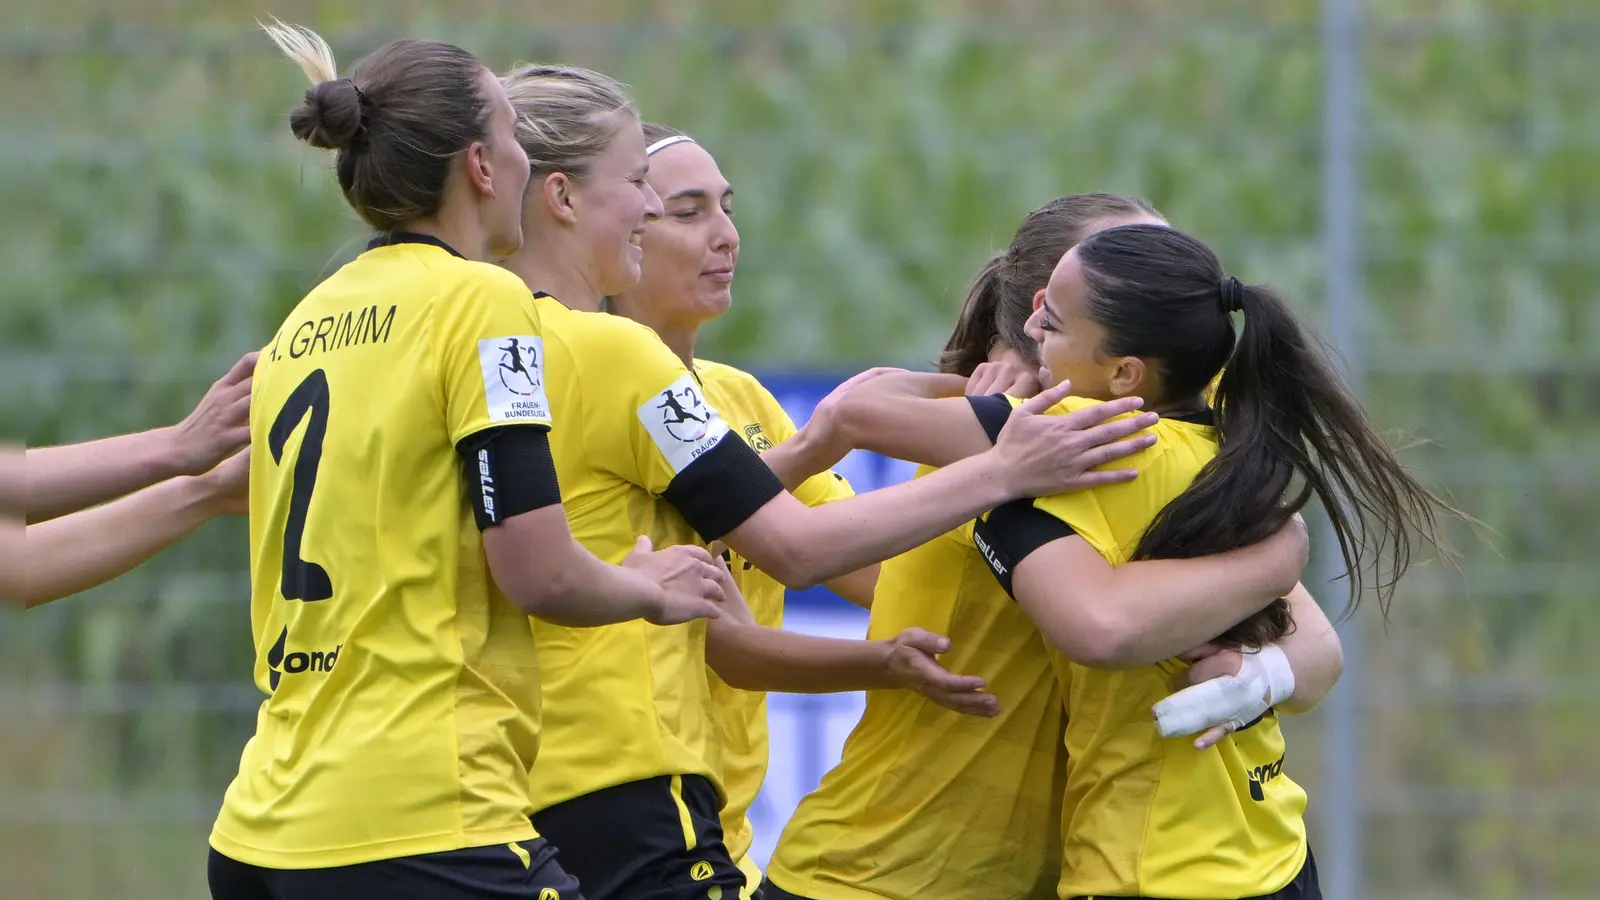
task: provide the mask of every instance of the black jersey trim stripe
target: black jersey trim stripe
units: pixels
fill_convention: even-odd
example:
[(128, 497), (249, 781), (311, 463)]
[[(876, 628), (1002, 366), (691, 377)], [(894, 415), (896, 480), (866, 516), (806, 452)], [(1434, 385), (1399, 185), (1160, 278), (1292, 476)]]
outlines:
[(714, 446), (692, 462), (674, 477), (662, 495), (707, 542), (718, 539), (745, 522), (758, 510), (784, 491), (782, 483), (758, 454), (735, 433), (729, 430)]
[[(996, 441), (1001, 430), (1015, 409), (1004, 394), (992, 394), (967, 398), (979, 420), (992, 442)], [(1216, 426), (1216, 417), (1214, 409), (1208, 407), (1191, 413), (1164, 416), (1169, 420), (1207, 426)]]
[(391, 246), (410, 243), (430, 245), (444, 250), (457, 258), (465, 259), (465, 257), (446, 242), (434, 236), (406, 231), (397, 231), (375, 236), (366, 246), (370, 250), (385, 246)]
[(993, 394), (981, 396), (968, 396), (968, 401), (992, 443), (996, 441), (1002, 429), (1015, 409), (1004, 394)]
[(521, 424), (495, 427), (475, 433), (459, 443), (456, 448), (462, 458), (464, 481), (478, 528), (485, 530), (517, 515), (561, 503), (559, 481), (549, 445), (548, 426), (541, 424)]
[(1070, 525), (1058, 518), (1037, 508), (1032, 498), (1023, 498), (1001, 505), (974, 522), (974, 542), (993, 576), (1009, 596), (1015, 599), (1013, 580), (1015, 568), (1031, 553), (1048, 543), (1075, 534)]

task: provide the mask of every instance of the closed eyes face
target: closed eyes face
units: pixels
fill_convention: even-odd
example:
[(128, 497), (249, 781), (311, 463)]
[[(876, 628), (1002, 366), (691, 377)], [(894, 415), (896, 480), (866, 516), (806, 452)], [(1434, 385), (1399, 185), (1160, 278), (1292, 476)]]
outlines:
[[(1102, 352), (1107, 336), (1106, 330), (1088, 316), (1087, 303), (1089, 290), (1075, 246), (1057, 264), (1046, 287), (1033, 297), (1034, 312), (1025, 326), (1025, 333), (1037, 343), (1041, 367), (1041, 383), (1051, 387), (1064, 379), (1072, 381), (1072, 395), (1108, 401), (1138, 389), (1145, 379), (1144, 361), (1129, 357), (1112, 358)], [(1106, 229), (1132, 224), (1168, 225), (1159, 215), (1141, 214), (1113, 216), (1098, 220), (1085, 229), (1080, 241)]]
[(1072, 383), (1071, 393), (1076, 396), (1102, 400), (1114, 399), (1109, 381), (1118, 361), (1107, 358), (1101, 351), (1106, 337), (1105, 328), (1088, 317), (1087, 310), (1088, 289), (1075, 249), (1066, 254), (1054, 270), (1046, 287), (1034, 297), (1035, 309), (1026, 326), (1027, 334), (1038, 343), (1044, 378), (1051, 386), (1067, 379)]
[(648, 225), (643, 239), (644, 259), (640, 284), (627, 296), (650, 309), (653, 318), (692, 327), (722, 316), (731, 305), (731, 286), (739, 253), (739, 235), (733, 221), (733, 190), (710, 154), (700, 145), (685, 141), (666, 146), (651, 157), (648, 182), (662, 199), (663, 216)]

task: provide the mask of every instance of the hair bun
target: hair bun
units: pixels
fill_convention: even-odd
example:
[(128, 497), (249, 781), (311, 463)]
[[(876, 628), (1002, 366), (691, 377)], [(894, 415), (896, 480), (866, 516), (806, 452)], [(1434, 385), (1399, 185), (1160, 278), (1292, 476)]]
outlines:
[(317, 148), (344, 151), (350, 150), (365, 127), (366, 99), (363, 93), (351, 79), (344, 78), (321, 82), (308, 90), (303, 104), (290, 117), (291, 129), (295, 136)]

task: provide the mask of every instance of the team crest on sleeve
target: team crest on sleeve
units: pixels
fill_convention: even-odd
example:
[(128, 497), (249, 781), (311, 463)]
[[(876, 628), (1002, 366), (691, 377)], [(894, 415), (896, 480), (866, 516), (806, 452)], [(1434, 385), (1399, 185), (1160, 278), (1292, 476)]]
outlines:
[(773, 448), (771, 440), (764, 434), (760, 423), (747, 424), (743, 429), (746, 441), (756, 452), (764, 452)]
[(704, 402), (699, 385), (688, 375), (684, 375), (665, 389), (654, 395), (638, 408), (638, 415), (646, 430), (675, 473), (680, 472), (701, 455), (712, 448), (729, 429), (713, 408)]
[(545, 388), (543, 366), (544, 356), (542, 339), (535, 336), (509, 336), (481, 340), (477, 342), (490, 420), (496, 422), (547, 422), (551, 416)]

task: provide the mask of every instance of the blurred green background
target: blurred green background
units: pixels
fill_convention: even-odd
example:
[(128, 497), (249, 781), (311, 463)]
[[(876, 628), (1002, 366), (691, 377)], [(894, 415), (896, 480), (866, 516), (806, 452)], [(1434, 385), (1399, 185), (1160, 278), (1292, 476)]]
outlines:
[[(564, 61), (598, 68), (631, 82), (647, 116), (693, 132), (737, 186), (743, 249), (734, 312), (713, 331), (707, 354), (760, 371), (851, 370), (873, 363), (924, 364), (936, 357), (969, 276), (1030, 209), (1062, 193), (1096, 190), (1140, 194), (1217, 248), (1233, 273), (1281, 286), (1311, 318), (1323, 314), (1321, 73), (1316, 2), (935, 2), (782, 4), (773, 2), (281, 2), (258, 9), (220, 0), (102, 4), (28, 2), (0, 40), (0, 79), (16, 112), (0, 128), (9, 221), (1, 250), (3, 429), (37, 446), (175, 422), (240, 353), (262, 343), (308, 287), (358, 250), (363, 232), (336, 192), (326, 158), (293, 142), (285, 119), (307, 85), (252, 25), (269, 12), (328, 36), (343, 67), (392, 36), (454, 39), (500, 69), (518, 60)], [(1319, 785), (1325, 713), (1291, 723), (1295, 776), (1311, 790), (1314, 828), (1320, 791), (1353, 791), (1361, 803), (1368, 898), (1572, 898), (1600, 896), (1600, 667), (1594, 654), (1600, 390), (1600, 7), (1591, 0), (1528, 2), (1369, 2), (1364, 33), (1363, 235), (1368, 316), (1362, 342), (1368, 406), (1384, 425), (1417, 437), (1404, 455), (1494, 533), (1458, 533), (1460, 568), (1424, 565), (1404, 583), (1387, 626), (1368, 608), (1363, 760), (1357, 785)], [(204, 834), (253, 721), (243, 523), (219, 522), (118, 583), (0, 623), (0, 865), (7, 898), (204, 897)]]

